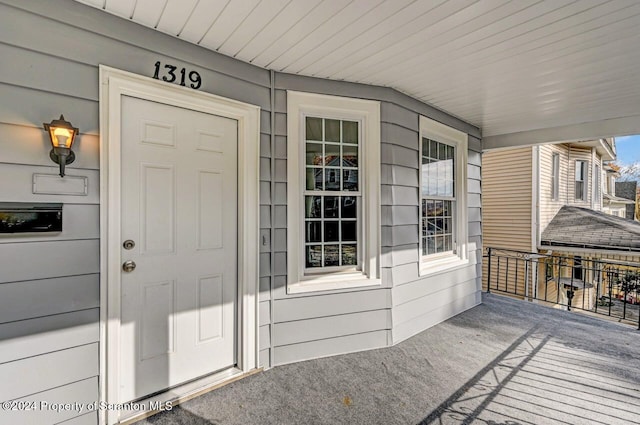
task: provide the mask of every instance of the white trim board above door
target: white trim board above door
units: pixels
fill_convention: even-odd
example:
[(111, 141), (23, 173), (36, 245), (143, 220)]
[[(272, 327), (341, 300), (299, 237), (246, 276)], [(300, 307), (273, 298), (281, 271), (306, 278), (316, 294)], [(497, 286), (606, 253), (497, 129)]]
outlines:
[[(100, 360), (101, 402), (121, 403), (119, 377), (121, 366), (119, 357), (120, 349), (122, 264), (126, 259), (122, 254), (121, 183), (121, 148), (122, 98), (126, 96), (188, 110), (195, 111), (237, 121), (237, 267), (236, 362), (235, 366), (220, 373), (219, 379), (209, 377), (206, 381), (208, 386), (248, 373), (257, 368), (258, 357), (257, 326), (259, 188), (259, 107), (151, 79), (100, 65), (100, 170), (101, 278), (101, 345)], [(110, 425), (134, 417), (118, 410), (101, 411), (100, 422)], [(166, 395), (166, 400), (173, 400), (203, 389), (192, 384), (183, 389), (179, 386)]]

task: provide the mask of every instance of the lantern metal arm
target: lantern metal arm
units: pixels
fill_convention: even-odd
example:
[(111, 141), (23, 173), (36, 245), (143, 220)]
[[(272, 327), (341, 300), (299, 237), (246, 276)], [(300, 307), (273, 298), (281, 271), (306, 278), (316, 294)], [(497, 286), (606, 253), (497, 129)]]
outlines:
[(75, 138), (79, 131), (79, 129), (73, 126), (70, 122), (65, 120), (63, 115), (61, 114), (59, 119), (50, 121), (52, 123), (42, 123), (49, 137), (52, 147), (49, 156), (51, 160), (59, 165), (60, 172), (59, 173), (60, 177), (64, 177), (65, 173), (65, 166), (75, 161), (75, 154), (71, 149), (73, 145)]

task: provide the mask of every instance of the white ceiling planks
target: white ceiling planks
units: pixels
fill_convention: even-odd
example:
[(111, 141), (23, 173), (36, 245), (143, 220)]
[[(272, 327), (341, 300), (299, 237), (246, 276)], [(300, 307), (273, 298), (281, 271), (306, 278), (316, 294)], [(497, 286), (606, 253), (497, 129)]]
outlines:
[(553, 127), (564, 127), (613, 118), (636, 119), (640, 130), (640, 44), (640, 3), (636, 0), (433, 0), (77, 0), (202, 46), (259, 66), (284, 72), (393, 87), (480, 127), (486, 137)]
[(136, 0), (135, 7), (133, 13), (132, 20), (147, 26), (155, 28), (157, 26), (161, 16), (167, 4), (168, 0)]
[(156, 28), (161, 31), (174, 36), (178, 36), (189, 18), (193, 12), (198, 0), (168, 0), (168, 1), (158, 22)]

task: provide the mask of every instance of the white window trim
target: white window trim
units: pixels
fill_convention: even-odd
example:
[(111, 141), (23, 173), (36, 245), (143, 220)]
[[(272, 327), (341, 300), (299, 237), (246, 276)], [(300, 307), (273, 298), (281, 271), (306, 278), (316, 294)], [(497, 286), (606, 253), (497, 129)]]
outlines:
[(423, 137), (448, 144), (453, 145), (456, 153), (455, 182), (455, 216), (454, 220), (455, 254), (432, 256), (422, 256), (422, 169), (419, 170), (419, 242), (420, 272), (421, 276), (439, 273), (468, 265), (469, 261), (467, 191), (468, 135), (462, 132), (423, 116), (420, 116), (419, 155), (421, 168), (422, 154), (422, 141)]
[[(374, 101), (293, 91), (287, 91), (287, 236), (287, 293), (297, 293), (369, 286), (381, 284), (379, 267), (381, 247), (380, 236), (380, 102)], [(326, 118), (361, 121), (360, 189), (362, 196), (362, 237), (359, 242), (362, 259), (362, 271), (327, 273), (312, 275), (304, 275), (304, 232), (303, 183), (305, 178), (304, 143), (304, 116), (316, 116)]]

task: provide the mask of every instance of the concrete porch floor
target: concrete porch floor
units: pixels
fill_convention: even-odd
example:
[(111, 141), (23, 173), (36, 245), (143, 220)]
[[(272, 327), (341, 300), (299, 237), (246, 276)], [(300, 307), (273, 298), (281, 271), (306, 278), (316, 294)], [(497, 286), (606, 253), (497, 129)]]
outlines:
[(224, 425), (231, 424), (457, 424), (482, 423), (495, 425), (538, 424), (640, 424), (640, 332), (631, 327), (484, 293), (482, 304), (392, 347), (281, 366), (233, 383), (138, 423), (159, 425), (172, 424)]

